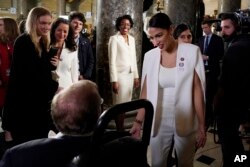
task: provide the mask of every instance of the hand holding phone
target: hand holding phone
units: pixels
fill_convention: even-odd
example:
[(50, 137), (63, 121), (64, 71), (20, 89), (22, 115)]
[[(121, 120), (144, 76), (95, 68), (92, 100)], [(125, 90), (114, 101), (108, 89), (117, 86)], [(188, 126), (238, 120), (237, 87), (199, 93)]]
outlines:
[(55, 47), (51, 47), (48, 53), (50, 58), (51, 58), (57, 55), (57, 53), (59, 49), (60, 48)]

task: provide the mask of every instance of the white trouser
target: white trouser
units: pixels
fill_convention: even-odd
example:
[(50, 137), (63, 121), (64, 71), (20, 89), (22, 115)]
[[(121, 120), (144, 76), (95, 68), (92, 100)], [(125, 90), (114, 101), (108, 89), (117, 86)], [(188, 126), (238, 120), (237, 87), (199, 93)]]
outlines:
[(175, 112), (174, 101), (174, 88), (166, 88), (159, 91), (158, 105), (157, 110), (160, 109), (161, 111), (161, 121), (160, 126), (158, 132), (156, 136), (151, 138), (150, 144), (151, 150), (151, 155), (152, 167), (167, 167), (167, 159), (173, 138), (174, 140), (174, 149), (176, 152), (178, 160), (178, 167), (193, 167), (193, 161), (195, 154), (195, 144), (196, 140), (195, 137), (195, 133), (190, 134), (189, 136), (183, 137), (178, 136), (176, 132), (175, 115), (174, 110)]

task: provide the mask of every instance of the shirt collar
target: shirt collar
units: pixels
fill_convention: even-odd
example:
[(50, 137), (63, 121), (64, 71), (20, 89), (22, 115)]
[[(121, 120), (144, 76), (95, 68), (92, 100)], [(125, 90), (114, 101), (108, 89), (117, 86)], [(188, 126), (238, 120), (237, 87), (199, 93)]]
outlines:
[(78, 35), (78, 36), (74, 38), (75, 42), (77, 45), (78, 47), (80, 35)]

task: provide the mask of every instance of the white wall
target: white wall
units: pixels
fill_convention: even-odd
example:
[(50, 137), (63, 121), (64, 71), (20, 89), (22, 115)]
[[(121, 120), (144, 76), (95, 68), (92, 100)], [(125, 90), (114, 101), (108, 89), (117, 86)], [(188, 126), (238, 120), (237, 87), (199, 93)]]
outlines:
[(203, 0), (205, 5), (205, 15), (213, 15), (214, 14), (214, 10), (218, 10), (218, 0)]

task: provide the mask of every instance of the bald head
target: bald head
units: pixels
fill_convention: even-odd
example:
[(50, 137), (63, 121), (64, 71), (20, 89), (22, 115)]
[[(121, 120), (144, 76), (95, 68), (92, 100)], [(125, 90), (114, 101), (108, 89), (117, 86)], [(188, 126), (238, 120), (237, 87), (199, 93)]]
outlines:
[(69, 87), (61, 91), (54, 97), (52, 101), (51, 112), (52, 118), (57, 129), (65, 134), (83, 134), (91, 132), (95, 126), (100, 113), (101, 98), (98, 92), (97, 86), (94, 82), (86, 80), (81, 80)]

